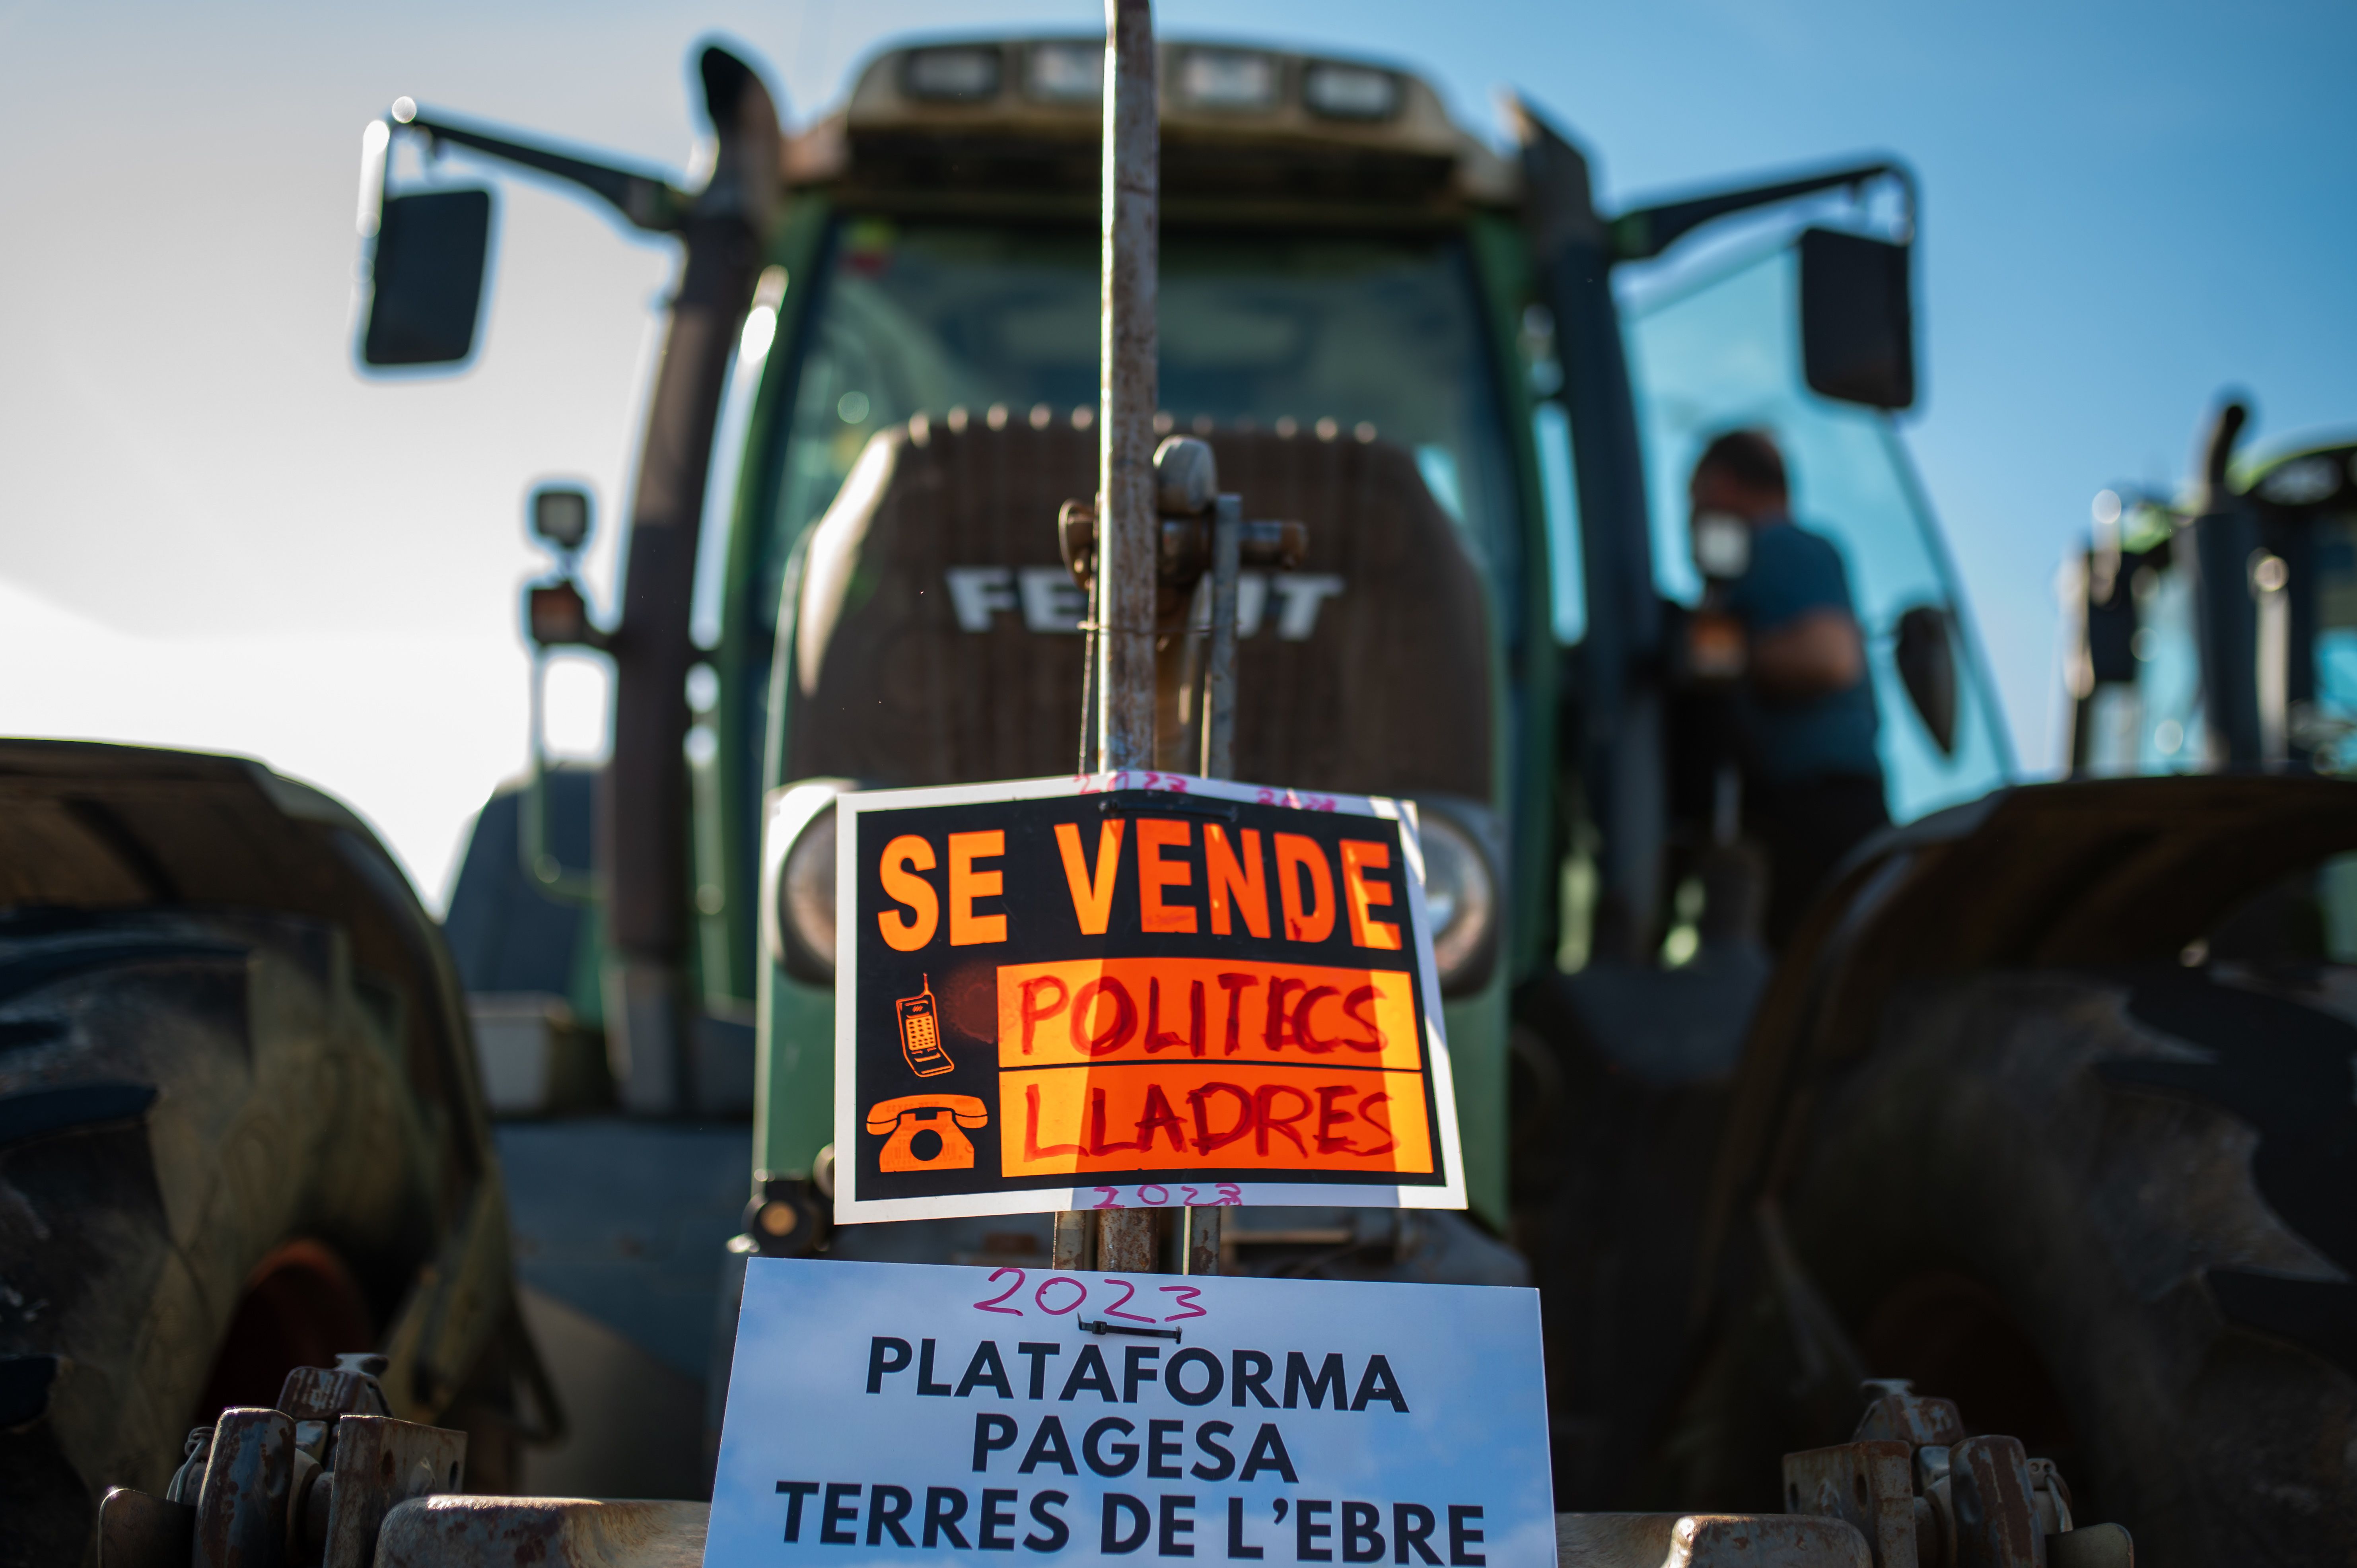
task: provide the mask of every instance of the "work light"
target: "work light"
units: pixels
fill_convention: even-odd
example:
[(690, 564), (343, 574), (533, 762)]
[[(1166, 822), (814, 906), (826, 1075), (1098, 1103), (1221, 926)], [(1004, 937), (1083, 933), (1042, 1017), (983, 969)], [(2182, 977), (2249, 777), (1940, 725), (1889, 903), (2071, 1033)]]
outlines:
[(961, 46), (915, 49), (905, 57), (901, 87), (909, 97), (931, 102), (975, 102), (994, 98), (999, 91), (1002, 65), (1000, 51), (993, 46)]
[(1392, 118), (1400, 109), (1402, 91), (1399, 79), (1390, 72), (1371, 68), (1320, 61), (1307, 67), (1302, 82), (1302, 102), (1310, 112), (1329, 119), (1376, 121)]
[(1271, 110), (1276, 103), (1279, 82), (1278, 62), (1271, 56), (1255, 51), (1199, 48), (1187, 49), (1180, 58), (1176, 86), (1176, 97), (1191, 107), (1228, 111)]
[(1063, 103), (1101, 101), (1103, 95), (1104, 51), (1101, 43), (1077, 41), (1051, 41), (1035, 45), (1030, 51), (1025, 78), (1028, 94), (1037, 101)]

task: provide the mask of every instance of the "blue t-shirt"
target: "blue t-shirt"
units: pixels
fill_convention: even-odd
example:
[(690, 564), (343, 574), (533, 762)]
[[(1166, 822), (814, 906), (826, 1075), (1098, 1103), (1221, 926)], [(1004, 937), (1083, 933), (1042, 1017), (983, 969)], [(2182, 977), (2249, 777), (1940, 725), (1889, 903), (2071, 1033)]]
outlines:
[[(1878, 721), (1869, 678), (1863, 674), (1849, 687), (1794, 702), (1769, 703), (1747, 692), (1738, 703), (1754, 768), (1766, 781), (1781, 784), (1834, 775), (1880, 776), (1876, 743)], [(1833, 542), (1786, 520), (1753, 528), (1749, 568), (1732, 586), (1727, 605), (1752, 638), (1776, 631), (1813, 611), (1832, 609), (1856, 616), (1841, 556)]]

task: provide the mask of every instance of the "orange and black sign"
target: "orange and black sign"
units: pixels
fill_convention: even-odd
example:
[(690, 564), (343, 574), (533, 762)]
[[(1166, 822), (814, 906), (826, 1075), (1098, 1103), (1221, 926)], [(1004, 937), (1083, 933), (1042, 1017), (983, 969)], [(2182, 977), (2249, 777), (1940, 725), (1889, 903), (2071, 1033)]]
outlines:
[(837, 1217), (845, 1222), (1062, 1208), (1253, 1202), (1462, 1207), (1457, 1134), (1410, 811), (1384, 800), (1313, 796), (1158, 773), (841, 796), (838, 807)]

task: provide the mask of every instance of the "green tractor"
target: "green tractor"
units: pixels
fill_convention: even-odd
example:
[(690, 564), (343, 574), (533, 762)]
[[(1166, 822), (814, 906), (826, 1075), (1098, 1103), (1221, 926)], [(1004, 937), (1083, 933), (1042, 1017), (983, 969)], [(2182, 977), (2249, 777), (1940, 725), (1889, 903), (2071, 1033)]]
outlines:
[[(1419, 804), (1470, 1201), (1468, 1214), (1246, 1209), (1224, 1233), (1225, 1266), (1261, 1273), (1538, 1284), (1544, 1306), (1557, 1507), (1809, 1510), (1777, 1456), (1876, 1431), (1862, 1380), (1910, 1377), (2071, 1477), (2079, 1517), (2126, 1520), (2153, 1562), (2320, 1561), (2357, 1543), (2347, 1170), (2347, 968), (2301, 985), (2198, 960), (2250, 900), (2357, 844), (2357, 793), (2337, 780), (2232, 775), (2011, 787), (2005, 732), (1932, 519), (1891, 417), (1915, 402), (1910, 173), (1888, 159), (1601, 213), (1582, 152), (1525, 105), (1506, 155), (1458, 125), (1413, 72), (1356, 59), (1174, 41), (1161, 48), (1160, 429), (1201, 438), (1248, 516), (1305, 523), (1307, 551), (1247, 573), (1239, 594), (1235, 774), (1279, 788), (1408, 796)], [(1084, 598), (1059, 548), (1058, 509), (1095, 487), (1102, 39), (927, 42), (870, 60), (843, 107), (789, 135), (754, 70), (717, 48), (700, 58), (716, 157), (701, 190), (398, 104), (385, 124), (364, 367), (463, 365), (478, 340), (494, 195), (446, 174), (471, 156), (577, 185), (683, 251), (629, 511), (619, 613), (600, 623), (569, 567), (591, 524), (586, 493), (544, 487), (530, 510), (561, 564), (525, 600), (537, 650), (595, 650), (614, 668), (613, 759), (599, 772), (540, 767), (481, 816), (446, 924), (449, 958), (406, 904), (411, 970), (379, 957), (350, 969), (360, 1016), (444, 1027), (446, 1078), (409, 1086), (423, 1219), (328, 1224), (297, 1203), (221, 1244), (231, 1260), (305, 1240), (362, 1283), (361, 1315), (319, 1335), (440, 1335), (382, 1374), (393, 1411), (504, 1434), (517, 1466), (487, 1485), (601, 1496), (700, 1496), (734, 1329), (734, 1270), (752, 1253), (1001, 1263), (1049, 1256), (1049, 1219), (833, 1226), (833, 800), (843, 789), (1070, 773), (1080, 764)], [(1778, 954), (1761, 943), (1743, 771), (1724, 742), (1728, 689), (1702, 651), (1722, 569), (1675, 504), (1703, 445), (1733, 427), (1770, 428), (1794, 467), (1796, 512), (1846, 558), (1895, 827), (1846, 858)], [(207, 1419), (235, 1291), (177, 1304), (172, 1356), (98, 1318), (38, 1326), (5, 1320), (14, 1452), (41, 1456), (47, 1540), (78, 1540), (106, 1482), (164, 1487), (184, 1420)], [(171, 869), (199, 824), (123, 809), (49, 853), (129, 865), (119, 894), (27, 893), (0, 935), (0, 1030), (49, 1026), (63, 947), (216, 897)], [(221, 1134), (167, 1094), (26, 1136), (42, 1160), (129, 1133), (201, 1151)], [(12, 755), (7, 822), (87, 822), (93, 779), (162, 764), (78, 751), (68, 785)], [(138, 1007), (73, 1015), (131, 1063), (176, 1048)], [(124, 1255), (161, 1255), (208, 1223), (167, 1210), (124, 1215)], [(57, 1240), (0, 1208), (5, 1266), (72, 1271)], [(460, 1201), (509, 1199), (454, 1293)], [(1170, 693), (1158, 767), (1196, 768), (1187, 687)], [(281, 1092), (254, 1054), (216, 1070), (225, 1104)], [(399, 160), (421, 143), (453, 156), (421, 180)], [(471, 1026), (433, 988), (456, 973)], [(2073, 1505), (2041, 1479), (2049, 1528)]]
[[(1770, 965), (1745, 902), (1726, 760), (1704, 735), (1722, 694), (1680, 675), (1679, 628), (1704, 585), (1678, 521), (1652, 520), (1708, 436), (1732, 425), (1772, 425), (1857, 573), (1899, 817), (1978, 797), (2007, 778), (2007, 743), (1935, 529), (1889, 416), (1915, 397), (1909, 271), (1912, 177), (1887, 160), (1601, 216), (1580, 151), (1527, 111), (1517, 160), (1455, 124), (1427, 84), (1387, 66), (1223, 47), (1171, 46), (1164, 60), (1159, 431), (1203, 438), (1249, 514), (1305, 522), (1308, 554), (1240, 582), (1237, 776), (1286, 787), (1410, 796), (1428, 822), (1441, 974), (1472, 1204), (1469, 1217), (1332, 1209), (1247, 1215), (1225, 1237), (1232, 1268), (1521, 1283), (1562, 1212), (1549, 1161), (1591, 1036), (1676, 1078), (1724, 1079)], [(532, 1058), (609, 1064), (622, 1120), (503, 1133), (524, 1232), (541, 1162), (688, 1137), (679, 1121), (751, 1104), (753, 1200), (739, 1249), (911, 1261), (1045, 1259), (1048, 1219), (831, 1228), (834, 793), (1071, 771), (1077, 764), (1087, 598), (1060, 556), (1055, 515), (1094, 489), (1101, 42), (1048, 38), (891, 49), (864, 67), (845, 107), (784, 141), (782, 186), (752, 207), (728, 126), (770, 134), (726, 56), (706, 54), (722, 162), (700, 199), (410, 108), (394, 132), (577, 180), (689, 250), (634, 505), (619, 623), (597, 628), (568, 570), (529, 590), (526, 620), (542, 649), (593, 648), (614, 660), (616, 759), (600, 779), (552, 768), (492, 802), (462, 873), (447, 924), (479, 1006), (575, 1023)], [(366, 357), (417, 341), (453, 276), (443, 357), (471, 351), (477, 252), (412, 263), (436, 213), (468, 214), (453, 246), (480, 248), (489, 194), (443, 186), (386, 195)], [(579, 546), (588, 497), (541, 490), (533, 526), (565, 556)], [(1689, 264), (1719, 220), (1765, 217), (1767, 230)], [(702, 495), (715, 429), (726, 424), (734, 493)], [(1196, 741), (1182, 724), (1157, 761), (1189, 770)], [(1704, 908), (1705, 872), (1733, 865), (1718, 908)], [(527, 1257), (529, 1288), (567, 1292)], [(1846, 225), (1803, 229), (1798, 203)], [(715, 1129), (706, 1158), (742, 1157)]]

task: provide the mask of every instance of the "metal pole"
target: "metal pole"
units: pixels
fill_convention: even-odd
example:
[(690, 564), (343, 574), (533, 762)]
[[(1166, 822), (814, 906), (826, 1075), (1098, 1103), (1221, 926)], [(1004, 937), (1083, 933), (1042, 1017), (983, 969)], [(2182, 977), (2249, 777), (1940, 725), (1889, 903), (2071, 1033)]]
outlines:
[(1157, 512), (1153, 420), (1157, 397), (1157, 295), (1158, 171), (1158, 133), (1150, 0), (1107, 0), (1108, 51), (1105, 76), (1102, 239), (1100, 464), (1097, 577), (1101, 770), (1154, 767)]
[[(1240, 495), (1222, 494), (1216, 501), (1213, 522), (1207, 656), (1204, 680), (1201, 772), (1205, 778), (1226, 779), (1233, 777), (1236, 620), (1243, 524)], [(1221, 1209), (1206, 1206), (1187, 1209), (1181, 1269), (1189, 1274), (1218, 1274), (1221, 1271)]]
[(1233, 738), (1235, 692), (1234, 663), (1242, 527), (1240, 496), (1222, 494), (1216, 504), (1213, 531), (1209, 641), (1206, 678), (1201, 770), (1204, 778), (1227, 779), (1233, 777)]
[(595, 902), (597, 886), (594, 875), (567, 870), (548, 845), (546, 817), (548, 759), (545, 739), (545, 680), (549, 655), (546, 649), (535, 646), (532, 655), (529, 714), (530, 738), (526, 786), (519, 799), (519, 858), (523, 870), (539, 890), (551, 898), (579, 904)]
[[(1101, 352), (1098, 688), (1101, 771), (1154, 767), (1158, 521), (1153, 424), (1157, 380), (1158, 120), (1151, 0), (1108, 0), (1102, 198)], [(1157, 1261), (1152, 1210), (1124, 1210), (1101, 1217), (1098, 1267), (1110, 1271), (1151, 1271)]]
[[(1157, 510), (1153, 456), (1157, 353), (1156, 320), (1158, 207), (1158, 120), (1156, 98), (1156, 59), (1150, 0), (1108, 0), (1102, 184), (1100, 470), (1093, 617), (1099, 771), (1154, 767)], [(1096, 1265), (1109, 1271), (1149, 1272), (1156, 1265), (1153, 1210), (1105, 1212), (1098, 1228)], [(1068, 1212), (1057, 1219), (1054, 1258), (1058, 1266), (1082, 1267), (1087, 1236), (1082, 1214)]]
[(1097, 703), (1097, 682), (1099, 600), (1097, 575), (1092, 571), (1088, 580), (1088, 615), (1083, 649), (1084, 655), (1082, 723), (1076, 771), (1086, 774), (1096, 770), (1099, 738)]

